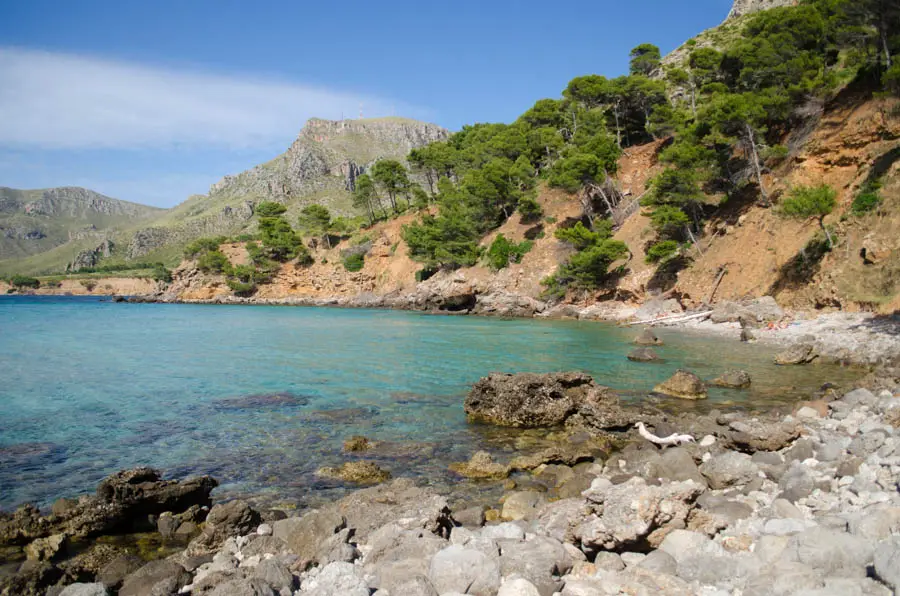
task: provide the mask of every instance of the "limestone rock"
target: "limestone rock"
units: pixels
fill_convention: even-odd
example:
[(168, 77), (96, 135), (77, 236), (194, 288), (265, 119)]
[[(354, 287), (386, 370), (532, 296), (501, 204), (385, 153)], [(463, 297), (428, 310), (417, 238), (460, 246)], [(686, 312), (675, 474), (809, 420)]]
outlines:
[(751, 462), (751, 456), (732, 451), (727, 451), (714, 457), (700, 465), (699, 471), (708, 479), (710, 487), (714, 489), (722, 489), (737, 485), (745, 485), (758, 476), (759, 469)]
[(746, 371), (740, 370), (731, 370), (724, 373), (718, 377), (710, 381), (710, 385), (729, 388), (748, 388), (751, 384), (751, 377)]
[(547, 501), (542, 494), (534, 491), (518, 491), (507, 495), (504, 501), (501, 516), (502, 519), (511, 521), (532, 519), (536, 513)]
[(390, 472), (381, 468), (375, 463), (367, 461), (353, 461), (346, 462), (337, 467), (325, 467), (321, 468), (317, 471), (317, 475), (357, 484), (376, 484), (384, 482), (391, 478)]
[(343, 562), (336, 562), (326, 565), (316, 577), (303, 584), (301, 592), (304, 596), (369, 596), (371, 592), (359, 569), (352, 564)]
[(508, 466), (494, 462), (490, 454), (484, 451), (478, 451), (472, 456), (468, 462), (451, 464), (450, 469), (455, 472), (470, 479), (492, 479), (505, 478), (509, 475), (509, 470)]
[(573, 563), (562, 543), (551, 538), (539, 536), (527, 541), (504, 544), (501, 552), (500, 561), (501, 573), (503, 577), (521, 577), (526, 579), (536, 587), (541, 596), (550, 596), (562, 588), (562, 577), (572, 569)]
[(273, 522), (273, 538), (284, 541), (291, 551), (305, 560), (317, 560), (317, 555), (320, 544), (337, 533), (346, 526), (346, 520), (336, 512), (325, 510), (314, 510), (301, 517), (293, 517)]
[(459, 545), (452, 545), (435, 554), (431, 562), (428, 576), (435, 589), (441, 594), (452, 592), (464, 593), (476, 596), (495, 596), (499, 589), (501, 576), (499, 561), (477, 550), (469, 549)]
[(656, 346), (663, 345), (663, 341), (659, 338), (656, 335), (650, 328), (646, 328), (635, 338), (634, 343), (640, 346)]
[(215, 542), (220, 542), (231, 536), (244, 535), (248, 534), (260, 524), (261, 520), (260, 514), (251, 507), (245, 500), (235, 500), (226, 503), (213, 506), (208, 515), (206, 521), (205, 534), (213, 536)]
[(67, 537), (63, 534), (56, 534), (45, 538), (41, 538), (34, 541), (25, 547), (25, 552), (28, 559), (32, 560), (43, 561), (50, 560), (57, 556), (65, 547)]
[(636, 348), (627, 355), (628, 360), (638, 362), (651, 362), (660, 360), (659, 355), (651, 348), (643, 347), (641, 348)]
[(776, 365), (800, 365), (812, 362), (818, 355), (813, 345), (804, 343), (792, 345), (786, 350), (778, 354), (775, 358)]
[(882, 541), (877, 544), (874, 551), (874, 569), (878, 577), (897, 592), (900, 591), (900, 536), (896, 536)]
[(126, 577), (119, 591), (119, 596), (153, 596), (176, 593), (184, 586), (191, 582), (191, 575), (180, 565), (170, 560), (158, 560), (148, 563)]
[(108, 592), (105, 586), (101, 583), (75, 583), (67, 586), (59, 593), (59, 596), (107, 596)]
[(755, 419), (744, 419), (731, 422), (729, 426), (733, 431), (731, 439), (736, 445), (752, 451), (767, 451), (771, 452), (778, 451), (786, 447), (800, 435), (800, 427), (795, 423), (784, 421), (777, 422), (763, 421)]
[(653, 388), (653, 392), (659, 393), (683, 399), (693, 400), (704, 399), (708, 396), (706, 384), (696, 375), (690, 372), (683, 370), (679, 370), (669, 379)]
[(793, 6), (797, 4), (797, 0), (734, 0), (733, 6), (726, 19), (731, 19), (761, 11), (783, 6)]
[(469, 418), (498, 425), (525, 428), (548, 427), (562, 424), (573, 415), (580, 414), (585, 421), (593, 427), (599, 429), (627, 425), (630, 417), (620, 408), (618, 397), (609, 389), (596, 384), (590, 376), (583, 373), (569, 372), (544, 374), (525, 373), (509, 374), (494, 373), (476, 382), (465, 401), (465, 411)]

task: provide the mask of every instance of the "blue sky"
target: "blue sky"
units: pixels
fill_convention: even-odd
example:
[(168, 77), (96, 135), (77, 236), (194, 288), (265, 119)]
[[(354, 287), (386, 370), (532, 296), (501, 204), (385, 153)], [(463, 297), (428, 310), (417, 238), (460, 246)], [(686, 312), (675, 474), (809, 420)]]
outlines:
[(629, 49), (642, 42), (653, 42), (666, 53), (691, 36), (724, 20), (732, 0), (638, 0), (627, 2), (604, 0), (559, 2), (462, 0), (436, 3), (409, 0), (357, 2), (160, 0), (151, 2), (129, 0), (101, 1), (0, 0), (0, 187), (33, 188), (67, 185), (85, 186), (118, 198), (167, 207), (202, 192), (227, 173), (236, 173), (280, 154), (292, 141), (308, 117), (357, 117), (361, 103), (365, 117), (395, 114), (428, 120), (454, 130), (466, 123), (513, 120), (539, 98), (557, 97), (571, 78), (591, 72), (613, 77), (626, 72)]

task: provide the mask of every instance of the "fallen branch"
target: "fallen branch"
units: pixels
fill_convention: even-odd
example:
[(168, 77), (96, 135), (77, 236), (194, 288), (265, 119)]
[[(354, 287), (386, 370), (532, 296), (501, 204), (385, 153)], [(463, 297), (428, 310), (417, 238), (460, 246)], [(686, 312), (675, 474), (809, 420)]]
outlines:
[(708, 311), (701, 313), (697, 313), (689, 315), (684, 315), (680, 314), (654, 319), (649, 319), (627, 323), (629, 326), (645, 324), (655, 325), (661, 323), (676, 323), (689, 320), (701, 318), (705, 318), (711, 315), (713, 311)]
[(649, 432), (644, 425), (643, 422), (638, 422), (636, 426), (640, 435), (641, 436), (652, 443), (663, 446), (676, 445), (687, 443), (695, 442), (695, 438), (693, 436), (685, 434), (680, 435), (676, 433), (663, 438), (657, 436)]

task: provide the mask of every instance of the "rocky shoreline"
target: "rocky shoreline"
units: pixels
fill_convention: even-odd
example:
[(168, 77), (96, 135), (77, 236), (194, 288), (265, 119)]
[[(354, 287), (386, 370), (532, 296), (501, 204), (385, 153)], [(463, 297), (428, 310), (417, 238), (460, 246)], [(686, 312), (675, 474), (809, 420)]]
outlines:
[[(282, 511), (257, 511), (242, 499), (210, 506), (211, 478), (166, 482), (153, 470), (141, 469), (117, 474), (102, 482), (95, 496), (57, 502), (46, 517), (28, 506), (0, 517), (0, 549), (27, 555), (15, 574), (0, 580), (1, 594), (124, 595), (174, 594), (335, 596), (550, 595), (665, 594), (751, 595), (758, 594), (893, 594), (900, 588), (900, 370), (882, 368), (850, 392), (826, 387), (788, 414), (667, 413), (651, 406), (623, 407), (609, 391), (581, 373), (491, 375), (474, 386), (464, 406), (471, 420), (518, 428), (562, 428), (567, 439), (540, 453), (498, 463), (482, 452), (455, 467), (464, 482), (502, 482), (506, 494), (494, 504), (457, 503), (405, 477), (357, 491), (330, 505), (290, 518)], [(184, 540), (184, 550), (150, 563), (100, 541), (65, 559), (66, 545), (107, 532), (149, 525), (164, 538)], [(351, 446), (365, 452), (367, 441), (355, 438)], [(597, 449), (604, 440), (618, 450)]]
[[(226, 296), (205, 300), (185, 300), (172, 293), (130, 297), (128, 302), (228, 305), (290, 306), (407, 310), (442, 315), (464, 315), (512, 318), (564, 319), (625, 324), (645, 321), (647, 325), (662, 325), (682, 331), (743, 341), (753, 341), (785, 347), (806, 344), (812, 345), (816, 358), (826, 362), (871, 367), (900, 362), (900, 319), (896, 316), (877, 316), (870, 313), (789, 313), (779, 307), (773, 298), (765, 297), (738, 302), (724, 301), (697, 313), (685, 312), (676, 300), (650, 300), (639, 307), (629, 306), (621, 302), (609, 301), (586, 305), (568, 304), (552, 305), (530, 297), (506, 292), (479, 293), (465, 284), (443, 284), (437, 288), (420, 285), (414, 293), (395, 293), (386, 295), (364, 294), (346, 297), (318, 298), (300, 297), (266, 298)], [(688, 318), (700, 314), (702, 318)]]

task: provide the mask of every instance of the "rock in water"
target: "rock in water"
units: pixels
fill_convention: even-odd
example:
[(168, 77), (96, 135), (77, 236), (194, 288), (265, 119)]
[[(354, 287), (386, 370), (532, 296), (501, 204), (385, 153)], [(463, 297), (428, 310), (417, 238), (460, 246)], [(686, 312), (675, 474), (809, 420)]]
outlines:
[(637, 348), (631, 351), (627, 356), (628, 360), (638, 362), (651, 362), (660, 360), (659, 355), (651, 348), (643, 347), (641, 348)]
[(450, 469), (455, 472), (468, 478), (475, 479), (493, 479), (506, 478), (509, 473), (509, 467), (498, 463), (494, 462), (490, 454), (484, 451), (478, 451), (472, 456), (468, 462), (451, 464)]
[(813, 345), (809, 344), (797, 344), (778, 354), (775, 359), (776, 365), (800, 365), (809, 363), (816, 359), (818, 355)]
[(740, 370), (729, 370), (710, 382), (711, 385), (716, 386), (730, 388), (748, 388), (751, 384), (751, 377), (746, 371)]
[(526, 373), (511, 374), (494, 373), (476, 382), (465, 401), (465, 411), (470, 420), (486, 422), (502, 426), (525, 428), (547, 427), (561, 425), (574, 415), (580, 415), (588, 426), (598, 430), (630, 424), (631, 419), (620, 407), (618, 398), (611, 389), (596, 384), (590, 376), (579, 372), (542, 374)]
[(683, 399), (696, 400), (707, 398), (707, 386), (698, 376), (688, 371), (678, 369), (670, 379), (654, 387), (655, 392)]
[(317, 475), (336, 479), (348, 482), (360, 484), (375, 484), (383, 482), (391, 478), (390, 472), (384, 470), (372, 462), (364, 461), (354, 461), (352, 462), (347, 462), (338, 467), (325, 467), (321, 468), (317, 471)]
[(355, 435), (344, 441), (343, 448), (344, 452), (359, 452), (366, 451), (374, 447), (376, 444), (363, 436)]
[(655, 333), (650, 328), (646, 328), (635, 338), (634, 343), (642, 346), (659, 345), (663, 345), (663, 341), (657, 337)]

